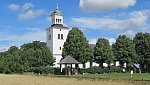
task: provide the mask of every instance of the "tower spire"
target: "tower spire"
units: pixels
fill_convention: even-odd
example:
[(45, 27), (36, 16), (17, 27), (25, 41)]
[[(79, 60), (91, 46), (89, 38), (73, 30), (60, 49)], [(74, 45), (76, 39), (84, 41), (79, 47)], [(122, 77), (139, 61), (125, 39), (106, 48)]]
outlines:
[(58, 9), (58, 4), (57, 2), (56, 9), (57, 11)]

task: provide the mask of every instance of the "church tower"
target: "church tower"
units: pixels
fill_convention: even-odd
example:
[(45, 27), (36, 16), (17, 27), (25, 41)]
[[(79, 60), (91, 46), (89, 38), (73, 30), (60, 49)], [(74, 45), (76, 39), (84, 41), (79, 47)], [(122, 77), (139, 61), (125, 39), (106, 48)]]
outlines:
[(54, 64), (55, 64), (54, 67), (58, 67), (59, 66), (58, 64), (62, 57), (62, 50), (64, 43), (66, 40), (69, 30), (69, 28), (64, 26), (63, 23), (63, 14), (59, 11), (58, 6), (58, 5), (57, 3), (56, 10), (52, 12), (50, 16), (51, 18), (51, 27), (47, 28), (46, 31), (46, 41), (47, 45), (51, 52), (52, 52), (53, 56), (56, 60)]

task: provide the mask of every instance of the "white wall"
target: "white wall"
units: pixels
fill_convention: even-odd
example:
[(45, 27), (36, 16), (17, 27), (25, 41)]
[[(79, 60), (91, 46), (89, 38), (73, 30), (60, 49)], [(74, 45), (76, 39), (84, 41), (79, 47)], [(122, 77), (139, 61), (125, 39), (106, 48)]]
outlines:
[[(46, 39), (47, 47), (51, 50), (49, 51), (53, 52), (53, 29), (51, 27), (50, 29), (46, 29)], [(49, 40), (49, 35), (51, 35), (51, 40)]]
[[(51, 17), (52, 19), (52, 24), (59, 24), (63, 24), (63, 16), (55, 15)], [(60, 22), (56, 22), (56, 19), (61, 19), (61, 23)]]
[(53, 67), (59, 67), (61, 65), (58, 64), (62, 57), (61, 55), (53, 55), (53, 56), (56, 60)]
[[(61, 29), (61, 32), (60, 29), (54, 28), (53, 29), (53, 54), (60, 54), (61, 55), (62, 54), (62, 50), (64, 43), (66, 40), (68, 33), (68, 29)], [(63, 34), (63, 39), (58, 39), (58, 34)], [(60, 49), (61, 46), (61, 51)]]
[[(62, 57), (61, 54), (62, 56), (62, 51), (64, 43), (66, 40), (68, 33), (69, 29), (66, 29), (62, 28), (61, 30), (58, 28), (50, 27), (52, 28), (47, 29), (46, 31), (46, 35), (47, 45), (51, 52), (52, 52), (53, 56), (56, 60), (54, 67), (58, 67), (60, 66), (56, 64), (59, 63), (59, 62)], [(58, 39), (58, 34), (63, 34), (63, 39)], [(49, 40), (49, 35), (51, 35), (51, 40)], [(61, 51), (60, 49), (61, 46)]]

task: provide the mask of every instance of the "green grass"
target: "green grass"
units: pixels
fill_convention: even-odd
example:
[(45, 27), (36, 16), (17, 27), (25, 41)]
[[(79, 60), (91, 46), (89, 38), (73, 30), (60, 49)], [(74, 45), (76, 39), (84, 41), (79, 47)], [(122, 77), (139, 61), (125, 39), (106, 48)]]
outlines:
[(140, 80), (150, 80), (150, 74), (146, 73), (140, 73), (142, 74), (137, 73), (133, 74), (133, 76), (131, 79), (131, 75), (128, 73), (114, 73), (112, 74), (91, 74), (79, 75), (79, 77), (92, 78), (98, 78), (96, 79), (101, 78), (105, 78), (118, 79), (127, 79)]

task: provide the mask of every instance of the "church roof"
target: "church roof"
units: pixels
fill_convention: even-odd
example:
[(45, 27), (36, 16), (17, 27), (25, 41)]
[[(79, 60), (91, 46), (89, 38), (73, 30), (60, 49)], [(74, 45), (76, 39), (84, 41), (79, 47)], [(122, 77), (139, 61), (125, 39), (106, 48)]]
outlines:
[(66, 57), (57, 64), (80, 64), (80, 62), (79, 62), (70, 56), (68, 56)]
[(133, 64), (136, 68), (140, 68), (140, 64)]
[(69, 28), (64, 26), (61, 24), (54, 24), (52, 25), (51, 26), (51, 27), (62, 28), (64, 28), (69, 29)]
[(52, 26), (46, 29), (47, 30), (52, 28), (61, 29), (69, 29), (69, 28), (64, 26), (61, 24), (52, 24), (54, 25), (50, 25)]

